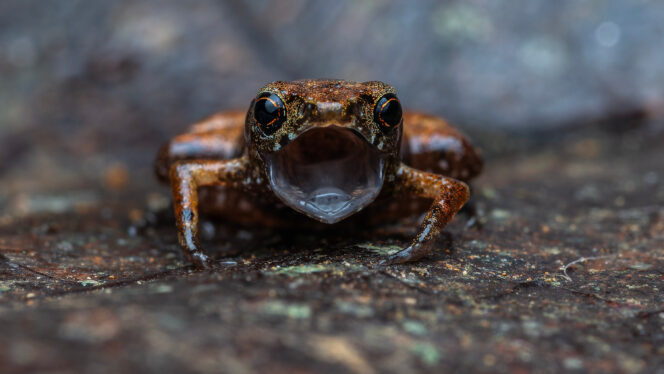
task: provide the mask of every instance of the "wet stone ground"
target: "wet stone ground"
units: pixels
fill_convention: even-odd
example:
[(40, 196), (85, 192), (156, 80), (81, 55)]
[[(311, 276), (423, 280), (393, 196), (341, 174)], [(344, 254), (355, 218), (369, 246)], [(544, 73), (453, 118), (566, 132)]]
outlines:
[(171, 220), (158, 212), (169, 204), (167, 190), (142, 177), (128, 179), (122, 166), (112, 167), (98, 187), (66, 191), (18, 194), (5, 199), (0, 233), (0, 372), (173, 372), (290, 373), (294, 372), (405, 373), (450, 370), (481, 372), (664, 372), (664, 138), (661, 133), (643, 129), (619, 134), (591, 131), (540, 143), (524, 138), (497, 137), (497, 144), (515, 143), (505, 151), (488, 150), (486, 171), (474, 186), (474, 196), (481, 213), (482, 229), (467, 228), (462, 215), (448, 227), (437, 254), (414, 264), (380, 267), (376, 262), (404, 245), (415, 228), (407, 221), (352, 237), (337, 233), (314, 235), (233, 228), (223, 223), (204, 223), (206, 247), (220, 260), (217, 270), (198, 272), (182, 260)]

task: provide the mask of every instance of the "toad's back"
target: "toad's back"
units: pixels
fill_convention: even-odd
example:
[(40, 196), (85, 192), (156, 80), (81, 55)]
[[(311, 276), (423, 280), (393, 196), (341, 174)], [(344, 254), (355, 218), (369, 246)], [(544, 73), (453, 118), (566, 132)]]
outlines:
[[(480, 154), (460, 132), (441, 118), (417, 112), (405, 112), (403, 116), (404, 120), (404, 132), (401, 149), (402, 160), (406, 164), (415, 168), (440, 174), (468, 182), (481, 172), (483, 164)], [(167, 182), (171, 163), (181, 160), (202, 159), (230, 159), (241, 156), (245, 148), (244, 131), (246, 111), (227, 111), (219, 113), (192, 125), (187, 132), (177, 136), (162, 147), (155, 164), (155, 171), (160, 180)]]

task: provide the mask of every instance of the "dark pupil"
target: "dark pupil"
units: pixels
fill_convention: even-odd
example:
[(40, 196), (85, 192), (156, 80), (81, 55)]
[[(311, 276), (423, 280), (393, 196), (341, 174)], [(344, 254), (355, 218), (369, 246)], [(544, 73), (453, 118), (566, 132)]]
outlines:
[(269, 135), (273, 133), (280, 128), (286, 118), (285, 108), (283, 103), (277, 95), (270, 93), (263, 93), (257, 97), (254, 109), (254, 117), (260, 128), (263, 132)]
[(376, 105), (374, 116), (377, 123), (379, 123), (384, 131), (388, 131), (398, 125), (401, 120), (402, 114), (402, 109), (397, 97), (393, 94), (387, 94), (380, 98)]

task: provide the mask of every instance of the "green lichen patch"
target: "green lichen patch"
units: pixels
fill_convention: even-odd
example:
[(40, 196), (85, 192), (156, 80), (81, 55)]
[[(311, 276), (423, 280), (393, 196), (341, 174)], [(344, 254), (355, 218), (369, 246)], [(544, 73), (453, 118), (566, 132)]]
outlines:
[(441, 356), (436, 346), (428, 342), (414, 342), (410, 347), (410, 351), (420, 359), (425, 365), (429, 366), (433, 366), (437, 364), (440, 360)]
[(272, 275), (284, 275), (293, 277), (324, 272), (342, 273), (362, 270), (362, 266), (345, 262), (346, 263), (309, 264), (305, 264), (282, 267), (278, 266), (273, 266), (263, 272)]
[(85, 287), (92, 287), (99, 286), (103, 284), (102, 282), (96, 280), (88, 279), (89, 280), (85, 280), (79, 281), (79, 284)]
[(428, 331), (428, 328), (422, 323), (418, 321), (412, 320), (407, 320), (402, 323), (402, 325), (404, 330), (409, 333), (415, 335), (426, 335)]
[(260, 311), (265, 314), (275, 316), (281, 316), (286, 317), (292, 319), (307, 319), (311, 316), (312, 312), (310, 306), (305, 304), (287, 303), (280, 301), (269, 301), (262, 304), (260, 308)]
[(369, 242), (358, 244), (355, 246), (364, 249), (366, 249), (372, 252), (382, 256), (388, 256), (397, 253), (403, 248), (395, 244), (389, 245), (382, 245), (376, 244)]

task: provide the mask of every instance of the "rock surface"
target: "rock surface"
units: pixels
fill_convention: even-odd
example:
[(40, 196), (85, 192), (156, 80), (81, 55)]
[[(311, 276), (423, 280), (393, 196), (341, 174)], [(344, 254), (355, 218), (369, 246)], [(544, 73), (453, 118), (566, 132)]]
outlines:
[[(462, 215), (449, 226), (436, 255), (414, 264), (378, 267), (379, 258), (405, 244), (414, 227), (406, 223), (353, 238), (232, 229), (222, 224), (205, 223), (206, 244), (219, 259), (219, 269), (198, 273), (182, 261), (171, 222), (144, 225), (167, 200), (164, 188), (147, 189), (139, 180), (130, 180), (122, 192), (110, 192), (104, 187), (63, 195), (25, 195), (23, 216), (4, 215), (0, 228), (0, 371), (179, 372), (300, 372), (407, 373), (439, 369), (484, 372), (570, 371), (661, 372), (664, 361), (664, 164), (663, 136), (641, 130), (617, 136), (594, 132), (566, 137), (547, 146), (531, 146), (489, 158), (485, 173), (473, 188), (482, 213), (483, 228), (467, 229)], [(62, 209), (58, 214), (43, 207)]]

